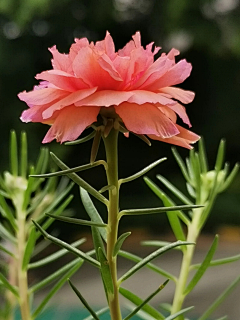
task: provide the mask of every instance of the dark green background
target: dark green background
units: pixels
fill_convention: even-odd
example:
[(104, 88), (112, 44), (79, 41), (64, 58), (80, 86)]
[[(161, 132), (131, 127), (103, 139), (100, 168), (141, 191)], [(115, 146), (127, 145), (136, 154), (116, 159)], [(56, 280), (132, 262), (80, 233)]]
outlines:
[[(182, 52), (180, 58), (185, 58), (193, 64), (192, 76), (181, 87), (196, 91), (196, 98), (192, 104), (187, 106), (187, 111), (193, 125), (193, 131), (205, 137), (210, 165), (214, 166), (214, 159), (219, 141), (223, 136), (227, 141), (227, 149), (226, 158), (232, 166), (239, 160), (240, 147), (239, 138), (240, 106), (239, 98), (240, 78), (240, 6), (238, 1), (208, 0), (196, 1), (180, 0), (102, 0), (0, 0), (0, 85), (1, 121), (1, 146), (0, 171), (8, 169), (8, 138), (10, 129), (14, 129), (19, 133), (22, 129), (28, 132), (30, 157), (33, 162), (48, 127), (41, 124), (24, 124), (18, 119), (26, 106), (16, 98), (18, 92), (31, 89), (37, 82), (34, 78), (35, 74), (51, 68), (50, 60), (51, 56), (47, 48), (56, 44), (60, 52), (67, 52), (74, 38), (85, 36), (94, 41), (103, 39), (107, 30), (110, 32), (118, 49), (125, 45), (137, 30), (141, 31), (143, 45), (153, 41), (158, 46), (162, 46), (164, 53), (174, 46)], [(170, 151), (170, 145), (154, 142), (151, 148), (132, 136), (128, 139), (120, 137), (120, 176), (126, 176), (135, 172), (160, 157), (167, 156), (169, 160), (148, 174), (154, 180), (157, 173), (163, 174), (184, 189), (184, 184)], [(223, 223), (234, 224), (240, 223), (239, 204), (239, 176), (230, 189), (218, 202), (207, 226), (210, 231)], [(122, 187), (122, 207), (158, 205), (158, 200), (151, 193), (141, 180)], [(53, 142), (48, 147), (71, 166), (87, 163), (89, 158), (91, 144), (71, 147), (61, 146)], [(94, 169), (93, 174), (82, 174), (98, 189), (104, 185), (103, 177), (100, 172), (96, 182), (98, 171)], [(167, 230), (165, 220), (162, 216), (147, 222), (149, 226), (159, 231)], [(132, 220), (127, 220), (127, 224), (139, 225), (146, 224), (146, 217)], [(189, 153), (185, 150), (178, 148), (183, 157)], [(76, 199), (75, 210), (79, 214), (77, 207), (80, 200)], [(100, 151), (99, 159), (104, 152)]]

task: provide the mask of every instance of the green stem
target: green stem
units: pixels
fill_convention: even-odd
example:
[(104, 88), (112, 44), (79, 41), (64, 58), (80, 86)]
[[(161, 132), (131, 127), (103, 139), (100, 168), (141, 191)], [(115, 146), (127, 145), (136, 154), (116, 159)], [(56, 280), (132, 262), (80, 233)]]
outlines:
[(17, 208), (18, 231), (17, 238), (18, 242), (17, 247), (18, 245), (18, 256), (17, 275), (18, 279), (19, 295), (19, 302), (22, 320), (31, 320), (30, 307), (29, 303), (28, 284), (27, 270), (22, 269), (23, 260), (26, 244), (26, 224), (25, 226), (26, 220), (26, 212), (19, 210), (22, 206), (20, 200), (20, 204)]
[(119, 195), (118, 172), (118, 130), (112, 129), (108, 136), (104, 139), (105, 148), (106, 152), (107, 166), (107, 176), (108, 184), (115, 187), (111, 189), (109, 191), (108, 222), (107, 232), (107, 259), (108, 261), (112, 279), (114, 291), (114, 295), (109, 297), (109, 305), (111, 317), (112, 320), (120, 320), (122, 319), (119, 301), (119, 289), (117, 281), (117, 257), (113, 255), (114, 247), (117, 241), (119, 220), (118, 221), (119, 205)]
[[(181, 310), (186, 296), (184, 292), (186, 287), (190, 270), (190, 268), (195, 250), (195, 246), (186, 246), (186, 250), (183, 253), (183, 257), (179, 277), (177, 281), (175, 293), (172, 306), (171, 313), (173, 314)], [(199, 224), (200, 221), (202, 208), (199, 208), (194, 210), (194, 214), (192, 222), (189, 227), (188, 230), (187, 241), (196, 243), (196, 241), (200, 233)], [(177, 320), (184, 320), (184, 316), (180, 314), (180, 316), (175, 319)]]

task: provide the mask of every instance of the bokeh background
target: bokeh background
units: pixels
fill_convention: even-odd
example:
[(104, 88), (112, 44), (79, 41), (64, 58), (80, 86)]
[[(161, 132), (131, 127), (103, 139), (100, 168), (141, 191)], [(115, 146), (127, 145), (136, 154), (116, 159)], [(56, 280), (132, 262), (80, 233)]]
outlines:
[[(123, 47), (137, 30), (141, 31), (143, 46), (153, 41), (165, 52), (174, 47), (181, 51), (181, 58), (185, 58), (193, 64), (192, 75), (180, 86), (196, 92), (196, 97), (193, 103), (187, 106), (187, 111), (193, 125), (193, 131), (204, 136), (210, 164), (213, 168), (218, 144), (221, 138), (225, 138), (227, 142), (226, 159), (232, 167), (240, 158), (239, 128), (240, 114), (240, 0), (197, 0), (193, 1), (183, 0), (60, 0), (0, 0), (0, 98), (1, 110), (0, 125), (1, 131), (0, 172), (8, 169), (8, 150), (9, 130), (14, 129), (19, 133), (23, 130), (28, 133), (30, 159), (34, 161), (42, 139), (48, 129), (44, 124), (23, 124), (19, 118), (26, 105), (17, 99), (17, 93), (24, 90), (30, 90), (37, 82), (33, 77), (38, 73), (51, 68), (49, 47), (56, 45), (60, 52), (67, 52), (75, 37), (86, 37), (90, 40), (94, 41), (103, 39), (107, 30), (111, 33), (117, 49)], [(133, 173), (161, 157), (167, 156), (168, 160), (147, 175), (156, 181), (155, 174), (160, 173), (184, 190), (185, 186), (179, 170), (172, 156), (170, 145), (155, 142), (150, 148), (133, 135), (129, 139), (122, 137), (120, 141), (120, 176), (124, 177)], [(224, 225), (240, 225), (240, 182), (239, 175), (228, 191), (218, 201), (207, 225), (205, 231), (214, 231)], [(122, 207), (161, 205), (141, 179), (122, 188)], [(87, 163), (90, 155), (91, 143), (79, 146), (60, 146), (54, 142), (49, 145), (50, 149), (71, 166)], [(154, 232), (168, 232), (167, 222), (163, 214), (147, 220), (143, 217), (131, 219), (126, 222), (135, 226), (147, 226)], [(101, 188), (104, 184), (102, 172), (94, 172), (81, 175), (97, 188)], [(73, 204), (74, 214), (83, 216), (78, 199)], [(184, 157), (188, 156), (188, 151), (178, 148), (179, 153)], [(103, 156), (103, 151), (100, 150), (99, 158)]]

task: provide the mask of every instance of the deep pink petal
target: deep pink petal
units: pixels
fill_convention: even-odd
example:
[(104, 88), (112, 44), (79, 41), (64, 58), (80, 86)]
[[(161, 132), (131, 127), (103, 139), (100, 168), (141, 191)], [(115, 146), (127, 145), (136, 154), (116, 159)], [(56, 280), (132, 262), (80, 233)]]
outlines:
[(84, 82), (83, 80), (63, 71), (57, 70), (48, 70), (50, 71), (45, 71), (41, 73), (36, 75), (36, 79), (46, 80), (47, 81), (53, 84), (57, 87), (64, 90), (71, 92), (82, 89), (89, 88), (89, 85)]
[(46, 135), (42, 142), (46, 143), (50, 142), (55, 139), (59, 142), (72, 141), (78, 138), (79, 135), (90, 125), (97, 120), (97, 116), (99, 112), (100, 108), (98, 107), (82, 107), (68, 106), (61, 111)]
[(57, 110), (60, 110), (81, 100), (94, 93), (97, 89), (96, 87), (94, 88), (86, 89), (78, 91), (76, 91), (70, 94), (66, 97), (50, 106), (50, 107), (43, 112), (43, 118), (46, 119), (51, 117), (53, 113)]
[(122, 103), (121, 105), (115, 106), (115, 110), (122, 120), (128, 130), (138, 134), (151, 134), (159, 136), (163, 138), (170, 137), (175, 135), (179, 133), (178, 129), (172, 121), (167, 117), (156, 107), (152, 105), (147, 103), (142, 105), (131, 103)]
[(41, 105), (49, 103), (58, 99), (61, 99), (67, 96), (69, 93), (66, 91), (61, 90), (53, 88), (42, 88), (44, 89), (35, 90), (28, 92), (24, 91), (18, 94), (19, 99), (26, 102), (29, 105)]
[(160, 92), (166, 93), (173, 98), (180, 101), (185, 104), (191, 103), (193, 100), (195, 96), (195, 93), (191, 91), (184, 90), (180, 88), (174, 87), (166, 87), (160, 89)]
[(90, 106), (101, 106), (108, 107), (114, 105), (118, 105), (128, 100), (133, 94), (132, 92), (120, 91), (106, 90), (102, 90), (96, 92), (84, 99), (75, 103), (76, 106), (83, 106), (81, 105)]

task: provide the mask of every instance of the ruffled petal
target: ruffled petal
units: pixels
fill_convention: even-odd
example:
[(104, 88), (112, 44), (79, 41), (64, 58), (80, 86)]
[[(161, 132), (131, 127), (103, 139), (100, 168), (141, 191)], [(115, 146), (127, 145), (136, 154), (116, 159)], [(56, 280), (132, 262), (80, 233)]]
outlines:
[(29, 105), (41, 105), (49, 103), (56, 100), (61, 99), (65, 97), (69, 94), (69, 92), (53, 88), (45, 88), (41, 89), (35, 90), (28, 92), (24, 91), (18, 94), (19, 99), (26, 102)]
[(50, 142), (55, 139), (59, 142), (72, 141), (78, 138), (81, 133), (90, 125), (97, 120), (97, 116), (99, 112), (100, 108), (98, 107), (82, 107), (68, 106), (61, 111), (58, 115), (53, 124), (47, 133), (42, 142), (46, 143)]
[(174, 85), (182, 83), (190, 74), (192, 69), (192, 65), (189, 63), (184, 59), (185, 60), (181, 60), (167, 71), (164, 75), (147, 87), (152, 91), (157, 90), (158, 90), (165, 87), (174, 86)]
[(180, 101), (185, 104), (191, 103), (193, 100), (195, 96), (195, 93), (191, 91), (180, 89), (182, 88), (172, 87), (166, 87), (160, 89), (160, 92), (169, 94), (169, 96), (175, 99)]
[(156, 107), (148, 103), (140, 105), (133, 103), (122, 103), (121, 105), (115, 106), (115, 110), (122, 120), (128, 130), (133, 132), (137, 134), (151, 134), (165, 138), (173, 136), (179, 133), (179, 132), (175, 124), (167, 117)]
[(73, 92), (77, 90), (89, 88), (89, 85), (84, 82), (83, 80), (63, 71), (59, 70), (48, 70), (50, 71), (45, 71), (41, 73), (36, 75), (36, 79), (45, 80), (53, 84), (57, 87), (64, 90), (71, 92)]
[(107, 30), (105, 38), (103, 41), (100, 41), (96, 42), (95, 47), (98, 51), (106, 53), (107, 56), (112, 60), (114, 59), (116, 55), (115, 50), (115, 46), (112, 38), (109, 32)]
[(98, 61), (99, 56), (95, 53), (93, 49), (89, 47), (86, 47), (81, 49), (76, 57), (73, 62), (73, 69), (76, 76), (81, 79), (91, 87), (97, 86), (101, 89), (115, 89), (118, 85), (118, 81), (113, 78), (109, 73), (101, 67)]
[(43, 112), (43, 118), (45, 119), (50, 118), (55, 111), (60, 110), (70, 105), (75, 103), (80, 100), (81, 100), (94, 93), (97, 89), (97, 87), (96, 87), (94, 88), (93, 88), (77, 91), (70, 94), (66, 97), (53, 104)]
[(128, 100), (133, 94), (132, 92), (120, 91), (106, 90), (102, 90), (94, 93), (86, 98), (75, 103), (76, 106), (84, 106), (82, 105), (89, 106), (101, 106), (108, 107), (114, 105), (118, 105)]
[(56, 46), (52, 46), (54, 47), (49, 48), (49, 50), (52, 54), (53, 58), (51, 61), (52, 63), (53, 69), (60, 70), (61, 70), (68, 73), (72, 73), (72, 67), (71, 65), (72, 63), (70, 59), (68, 54), (61, 54), (56, 48)]
[(192, 149), (193, 148), (191, 144), (195, 143), (201, 138), (198, 135), (178, 125), (176, 125), (180, 133), (172, 137), (163, 139), (164, 138), (154, 135), (148, 134), (148, 137), (154, 140), (156, 140), (180, 146), (188, 149)]
[(98, 62), (99, 64), (102, 68), (103, 69), (108, 72), (111, 77), (117, 81), (123, 81), (122, 77), (121, 76), (115, 68), (113, 63), (111, 59), (105, 54), (103, 54), (98, 58)]
[(174, 105), (176, 102), (166, 97), (160, 93), (155, 93), (150, 91), (142, 90), (133, 90), (135, 91), (130, 91), (132, 92), (132, 96), (128, 99), (128, 102), (140, 104), (140, 105), (146, 103), (151, 103), (155, 104), (158, 103), (164, 105)]
[(49, 104), (40, 106), (37, 105), (32, 107), (28, 109), (23, 111), (21, 117), (20, 116), (21, 121), (28, 123), (29, 122), (44, 122), (42, 115), (42, 113), (45, 109), (49, 107)]
[(174, 103), (176, 104), (168, 105), (167, 107), (163, 106), (159, 107), (162, 112), (166, 114), (168, 108), (169, 109), (170, 109), (176, 113), (182, 120), (185, 123), (190, 127), (191, 127), (191, 124), (189, 119), (187, 115), (185, 107), (178, 103)]
[(173, 65), (172, 60), (168, 59), (169, 58), (165, 55), (159, 58), (149, 66), (141, 76), (135, 83), (132, 88), (136, 88), (145, 90), (146, 88), (150, 88), (150, 91), (154, 91), (151, 86), (154, 83), (162, 77), (172, 66)]

